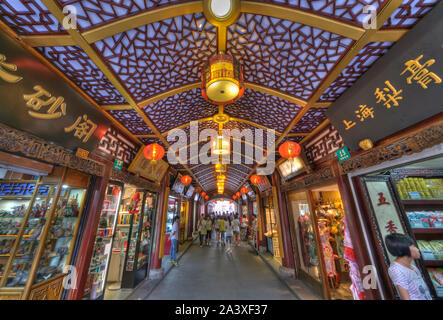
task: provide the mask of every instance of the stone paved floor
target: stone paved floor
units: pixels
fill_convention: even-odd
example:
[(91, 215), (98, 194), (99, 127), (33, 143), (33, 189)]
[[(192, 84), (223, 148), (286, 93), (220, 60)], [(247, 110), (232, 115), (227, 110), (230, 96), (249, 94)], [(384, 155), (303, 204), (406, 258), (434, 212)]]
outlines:
[(198, 300), (203, 299), (216, 300), (233, 299), (264, 300), (297, 299), (291, 292), (275, 275), (259, 256), (255, 254), (250, 246), (245, 243), (240, 247), (234, 248), (232, 255), (225, 254), (225, 247), (216, 247), (214, 242), (211, 247), (201, 247), (196, 244), (192, 245), (179, 262), (179, 267), (172, 269), (169, 273), (145, 299), (171, 299)]

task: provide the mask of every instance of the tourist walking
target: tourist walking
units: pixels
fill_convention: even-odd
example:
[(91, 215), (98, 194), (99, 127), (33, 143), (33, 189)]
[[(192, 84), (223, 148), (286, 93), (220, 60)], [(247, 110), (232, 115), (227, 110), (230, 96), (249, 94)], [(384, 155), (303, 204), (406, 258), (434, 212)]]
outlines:
[(210, 244), (212, 231), (213, 229), (213, 224), (211, 219), (208, 215), (206, 222), (206, 231), (207, 229), (206, 238), (206, 245), (209, 246)]
[(216, 245), (218, 246), (220, 242), (220, 224), (219, 226), (220, 216), (218, 215), (217, 214), (214, 225), (215, 223), (216, 237)]
[(226, 245), (227, 247), (226, 252), (228, 253), (232, 253), (232, 247), (233, 229), (232, 219), (229, 215), (229, 217), (227, 217), (226, 226)]
[(240, 228), (240, 222), (238, 218), (238, 215), (235, 215), (235, 217), (233, 221), (233, 226), (234, 244), (235, 246), (239, 246), (239, 242)]
[(222, 246), (226, 245), (225, 244), (225, 237), (226, 225), (226, 221), (224, 216), (221, 216), (219, 221), (220, 237), (220, 241)]
[(178, 267), (177, 258), (176, 260), (176, 255), (178, 247), (178, 242), (179, 222), (179, 216), (175, 216), (173, 220), (173, 224), (170, 237), (171, 241), (170, 258), (169, 262), (175, 266)]
[(203, 214), (202, 213), (201, 218), (198, 223), (198, 228), (200, 239), (200, 247), (202, 247), (204, 243), (206, 236), (207, 231), (206, 226), (206, 220)]

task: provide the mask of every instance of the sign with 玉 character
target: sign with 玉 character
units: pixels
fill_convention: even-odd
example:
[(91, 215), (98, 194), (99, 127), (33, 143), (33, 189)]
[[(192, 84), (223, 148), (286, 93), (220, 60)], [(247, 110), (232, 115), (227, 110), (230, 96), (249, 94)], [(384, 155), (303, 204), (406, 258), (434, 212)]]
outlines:
[(375, 142), (437, 114), (443, 111), (443, 41), (441, 36), (443, 32), (443, 1), (438, 4), (407, 33), (365, 73), (329, 107), (326, 113), (333, 126), (337, 129), (351, 151), (359, 150), (359, 141), (369, 139)]
[[(91, 152), (96, 148), (99, 142), (110, 126), (110, 121), (78, 92), (61, 78), (58, 74), (49, 68), (36, 57), (20, 45), (16, 40), (11, 38), (4, 33), (0, 32), (0, 95), (1, 99), (0, 122), (20, 130), (26, 131), (48, 141), (54, 142), (71, 150), (84, 150)], [(85, 152), (77, 152), (77, 156), (84, 157)]]

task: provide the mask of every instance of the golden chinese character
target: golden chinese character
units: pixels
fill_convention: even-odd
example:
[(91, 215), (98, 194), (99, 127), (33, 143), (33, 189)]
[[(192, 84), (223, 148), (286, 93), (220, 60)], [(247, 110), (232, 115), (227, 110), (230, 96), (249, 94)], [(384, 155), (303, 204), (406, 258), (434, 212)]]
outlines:
[(345, 130), (349, 130), (351, 128), (356, 125), (356, 123), (352, 121), (349, 121), (343, 120), (343, 124), (344, 123), (346, 127)]
[[(399, 96), (402, 92), (402, 90), (397, 90), (393, 87), (389, 81), (385, 81), (385, 83), (388, 87), (389, 88), (386, 87), (381, 90), (378, 87), (374, 93), (374, 94), (378, 100), (377, 103), (384, 101), (384, 104), (388, 109), (392, 107), (390, 103), (392, 102), (394, 106), (398, 106), (400, 104), (396, 101), (403, 99), (401, 96)], [(387, 93), (390, 92), (391, 90), (391, 93)]]
[(358, 118), (360, 118), (360, 121), (364, 121), (365, 119), (369, 117), (374, 118), (373, 112), (373, 108), (370, 108), (365, 105), (360, 105), (359, 108), (361, 109), (354, 112), (356, 113)]
[[(66, 104), (63, 97), (57, 97), (59, 98), (51, 97), (50, 93), (41, 87), (38, 85), (33, 88), (37, 92), (33, 94), (23, 95), (24, 99), (27, 101), (26, 105), (36, 111), (27, 111), (31, 116), (40, 119), (55, 119), (59, 118), (63, 115), (66, 115)], [(42, 106), (46, 106), (52, 104), (50, 108), (46, 112), (46, 114), (37, 112), (34, 112), (40, 110)], [(46, 102), (41, 98), (45, 96), (49, 98)], [(60, 108), (60, 112), (56, 110)]]
[[(86, 114), (84, 114), (83, 117), (79, 116), (73, 125), (67, 128), (63, 128), (65, 132), (70, 132), (74, 130), (75, 130), (74, 136), (86, 143), (97, 127), (95, 123), (88, 119)], [(83, 123), (82, 121), (83, 118)]]
[(425, 68), (435, 63), (435, 59), (431, 59), (426, 62), (422, 65), (418, 62), (424, 55), (420, 55), (417, 59), (407, 61), (405, 64), (406, 67), (400, 75), (404, 75), (403, 74), (408, 71), (412, 74), (407, 78), (407, 83), (410, 84), (412, 83), (412, 80), (417, 81), (417, 83), (421, 85), (424, 89), (428, 88), (427, 84), (433, 80), (437, 83), (441, 83), (442, 79), (434, 73)]
[(17, 76), (7, 72), (7, 71), (3, 70), (6, 69), (10, 71), (14, 71), (18, 70), (16, 65), (5, 62), (6, 61), (6, 57), (4, 55), (0, 54), (0, 78), (1, 78), (5, 81), (11, 83), (16, 83), (23, 79), (22, 78), (22, 77)]

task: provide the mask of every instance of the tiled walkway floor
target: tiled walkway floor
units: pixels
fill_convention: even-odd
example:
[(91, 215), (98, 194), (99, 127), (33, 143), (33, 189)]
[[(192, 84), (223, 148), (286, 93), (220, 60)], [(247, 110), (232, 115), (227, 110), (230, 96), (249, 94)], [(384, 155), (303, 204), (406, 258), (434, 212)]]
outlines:
[(216, 247), (214, 242), (211, 247), (202, 247), (194, 243), (179, 262), (179, 267), (172, 269), (169, 273), (145, 299), (185, 299), (194, 300), (207, 299), (211, 300), (236, 299), (261, 299), (265, 300), (288, 299), (297, 299), (275, 275), (263, 261), (260, 257), (255, 254), (250, 246), (245, 243), (240, 247), (234, 248), (232, 255), (226, 254), (224, 247)]

